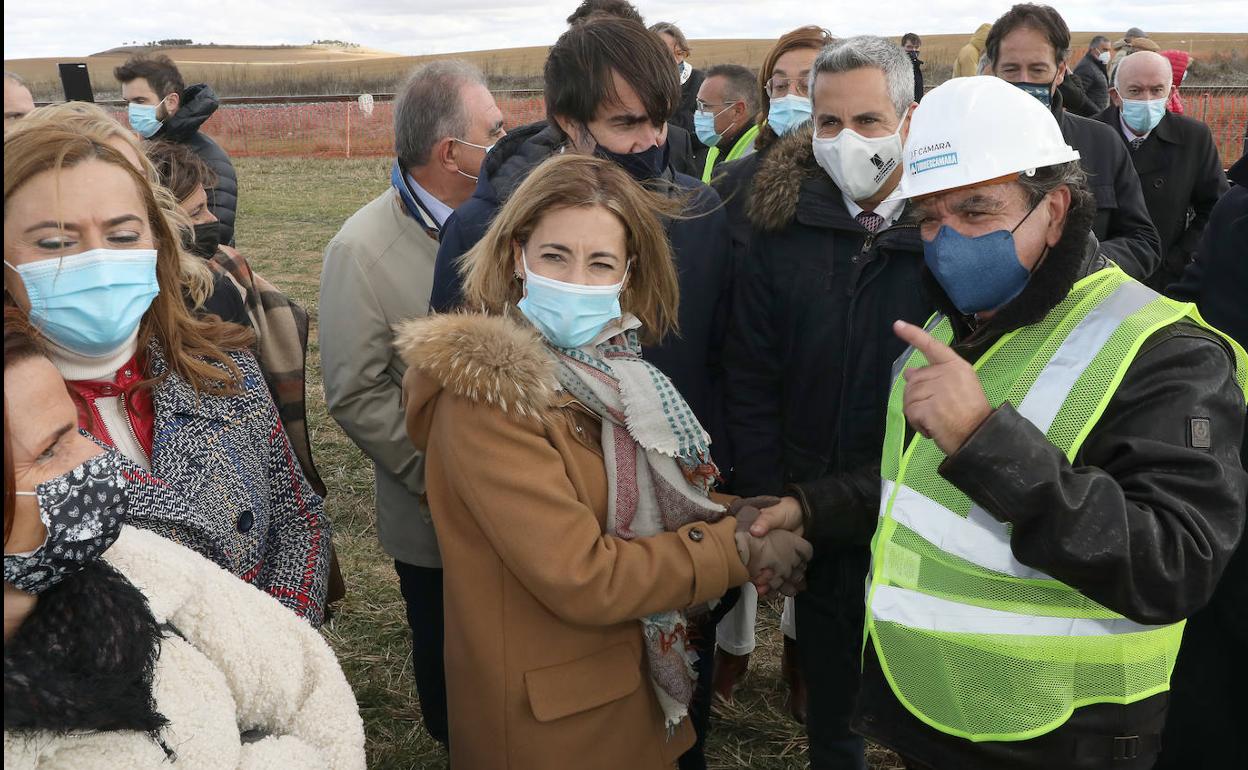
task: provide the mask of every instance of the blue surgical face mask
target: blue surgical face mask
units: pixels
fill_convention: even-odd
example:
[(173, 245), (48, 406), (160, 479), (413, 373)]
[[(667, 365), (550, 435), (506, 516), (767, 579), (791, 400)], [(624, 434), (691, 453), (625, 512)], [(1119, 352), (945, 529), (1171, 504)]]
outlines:
[(731, 108), (736, 103), (729, 103), (718, 113), (701, 110), (694, 112), (694, 124), (696, 136), (702, 144), (708, 147), (715, 147), (724, 136), (715, 130), (715, 122), (719, 115)]
[(1031, 273), (1019, 261), (1014, 241), (1013, 234), (1037, 207), (1033, 207), (1012, 230), (999, 230), (975, 237), (964, 236), (947, 225), (942, 225), (934, 239), (923, 242), (925, 263), (960, 313), (966, 315), (998, 309), (1016, 298), (1027, 285)]
[(624, 285), (624, 279), (615, 285), (595, 286), (567, 283), (538, 275), (527, 265), (527, 256), (522, 248), (522, 260), (524, 265), (526, 295), (518, 302), (518, 308), (552, 345), (563, 348), (578, 348), (591, 342), (609, 322), (622, 316), (619, 297)]
[(1047, 109), (1051, 109), (1052, 105), (1052, 98), (1053, 80), (1048, 83), (1039, 83), (1017, 82), (1012, 84), (1034, 97), (1044, 105)]
[(4, 264), (14, 270), (22, 280), (29, 300), (31, 321), (49, 340), (70, 351), (87, 357), (102, 357), (115, 352), (132, 337), (159, 290), (156, 274), (157, 251), (153, 250), (128, 250), (95, 249), (62, 258), (52, 258), (16, 266), (5, 260)]
[(799, 125), (810, 119), (812, 110), (810, 99), (805, 97), (790, 94), (783, 97), (771, 100), (768, 114), (767, 123), (777, 135), (787, 134)]
[(129, 103), (127, 110), (127, 116), (131, 128), (144, 138), (150, 138), (156, 134), (164, 123), (156, 118), (157, 106)]
[(1159, 123), (1166, 113), (1167, 98), (1151, 100), (1133, 100), (1123, 98), (1122, 116), (1127, 125), (1141, 135), (1150, 133)]

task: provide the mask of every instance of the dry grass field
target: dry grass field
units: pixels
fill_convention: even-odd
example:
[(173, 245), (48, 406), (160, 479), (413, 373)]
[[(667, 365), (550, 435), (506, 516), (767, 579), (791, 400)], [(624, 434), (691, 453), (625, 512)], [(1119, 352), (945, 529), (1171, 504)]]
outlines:
[[(401, 56), (371, 49), (324, 46), (280, 47), (194, 46), (159, 50), (178, 62), (187, 82), (209, 82), (220, 96), (388, 92), (413, 67), (430, 59), (456, 57), (473, 62), (489, 76), (494, 87), (530, 87), (538, 85), (547, 47), (540, 46), (424, 56)], [(1190, 51), (1196, 58), (1188, 84), (1248, 85), (1248, 33), (1154, 33), (1153, 38), (1163, 49), (1174, 48)], [(72, 57), (5, 60), (5, 68), (29, 80), (37, 99), (56, 99), (60, 95), (57, 62), (86, 60), (98, 98), (116, 98), (119, 92), (111, 71), (136, 49), (121, 48), (86, 57)], [(770, 39), (705, 39), (691, 41), (693, 63), (699, 67), (730, 61), (757, 69), (774, 41)], [(914, 30), (923, 36), (923, 56), (931, 83), (945, 80), (958, 51), (971, 34), (924, 35), (920, 29)], [(1075, 60), (1096, 32), (1073, 32)], [(1122, 32), (1099, 32), (1116, 39)], [(851, 32), (833, 28), (834, 35)]]

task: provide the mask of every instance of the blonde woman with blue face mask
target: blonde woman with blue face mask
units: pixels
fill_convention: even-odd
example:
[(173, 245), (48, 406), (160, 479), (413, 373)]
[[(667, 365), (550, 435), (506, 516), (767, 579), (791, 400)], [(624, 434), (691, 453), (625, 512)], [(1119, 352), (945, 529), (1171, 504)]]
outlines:
[(323, 620), (329, 564), (330, 529), (321, 498), (312, 491), (297, 463), (250, 346), (253, 334), (214, 317), (192, 317), (183, 298), (178, 231), (162, 210), (149, 180), (117, 149), (84, 132), (48, 126), (38, 130), (14, 129), (4, 138), (4, 286), (13, 303), (25, 311), (49, 343), (49, 357), (70, 386), (78, 404), (79, 426), (117, 451), (133, 495), (128, 521), (192, 548), (252, 585), (264, 590), (316, 626)]
[(757, 508), (711, 493), (717, 473), (707, 435), (668, 378), (640, 357), (640, 344), (673, 330), (678, 302), (674, 264), (659, 216), (675, 215), (678, 205), (645, 191), (614, 163), (575, 154), (548, 159), (513, 193), (481, 242), (461, 259), (468, 313), (433, 316), (403, 326), (397, 344), (409, 367), (404, 383), (409, 437), (426, 453), (427, 492), (444, 562), (448, 705), (453, 766), (526, 768), (577, 767), (666, 768), (695, 740), (686, 716), (694, 685), (687, 627), (712, 601), (754, 576), (769, 588), (792, 592), (800, 585), (810, 546), (796, 534), (782, 529), (761, 540), (745, 531)]

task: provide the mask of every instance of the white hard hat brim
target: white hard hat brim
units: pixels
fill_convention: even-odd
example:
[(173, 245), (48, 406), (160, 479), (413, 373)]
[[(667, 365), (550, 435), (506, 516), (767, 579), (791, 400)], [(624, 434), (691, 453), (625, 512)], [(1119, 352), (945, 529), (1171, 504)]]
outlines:
[(886, 197), (885, 201), (907, 200), (952, 190), (973, 187), (989, 182), (996, 183), (1000, 180), (1013, 174), (1030, 175), (1037, 169), (1079, 160), (1081, 155), (1075, 150), (1069, 150), (1033, 167), (1002, 174), (986, 175), (981, 178), (947, 180), (931, 179), (926, 184), (921, 181), (913, 181), (914, 177), (903, 172), (903, 176), (894, 192)]

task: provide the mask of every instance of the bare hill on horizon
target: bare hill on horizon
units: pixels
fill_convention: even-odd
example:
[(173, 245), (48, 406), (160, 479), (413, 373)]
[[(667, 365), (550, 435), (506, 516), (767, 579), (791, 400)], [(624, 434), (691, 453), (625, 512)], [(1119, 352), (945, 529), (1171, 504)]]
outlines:
[[(118, 98), (120, 89), (112, 76), (113, 69), (134, 53), (159, 52), (178, 62), (187, 83), (208, 82), (220, 96), (392, 92), (405, 74), (417, 65), (434, 59), (461, 58), (480, 66), (494, 88), (532, 88), (541, 86), (541, 72), (548, 46), (539, 46), (418, 56), (405, 56), (369, 48), (321, 45), (285, 46), (196, 45), (175, 47), (122, 46), (85, 57), (60, 57), (5, 60), (5, 69), (18, 73), (30, 83), (37, 100), (60, 99), (58, 62), (86, 61), (98, 99)], [(1164, 49), (1175, 48), (1189, 51), (1197, 58), (1188, 83), (1195, 84), (1248, 85), (1248, 33), (1194, 33), (1170, 32), (1151, 36)], [(757, 69), (775, 40), (771, 39), (704, 39), (691, 41), (691, 60), (698, 68), (728, 61)], [(923, 35), (923, 55), (929, 82), (941, 82), (969, 34)], [(1073, 60), (1082, 55), (1082, 48), (1095, 33), (1115, 37), (1121, 33), (1074, 32)]]

